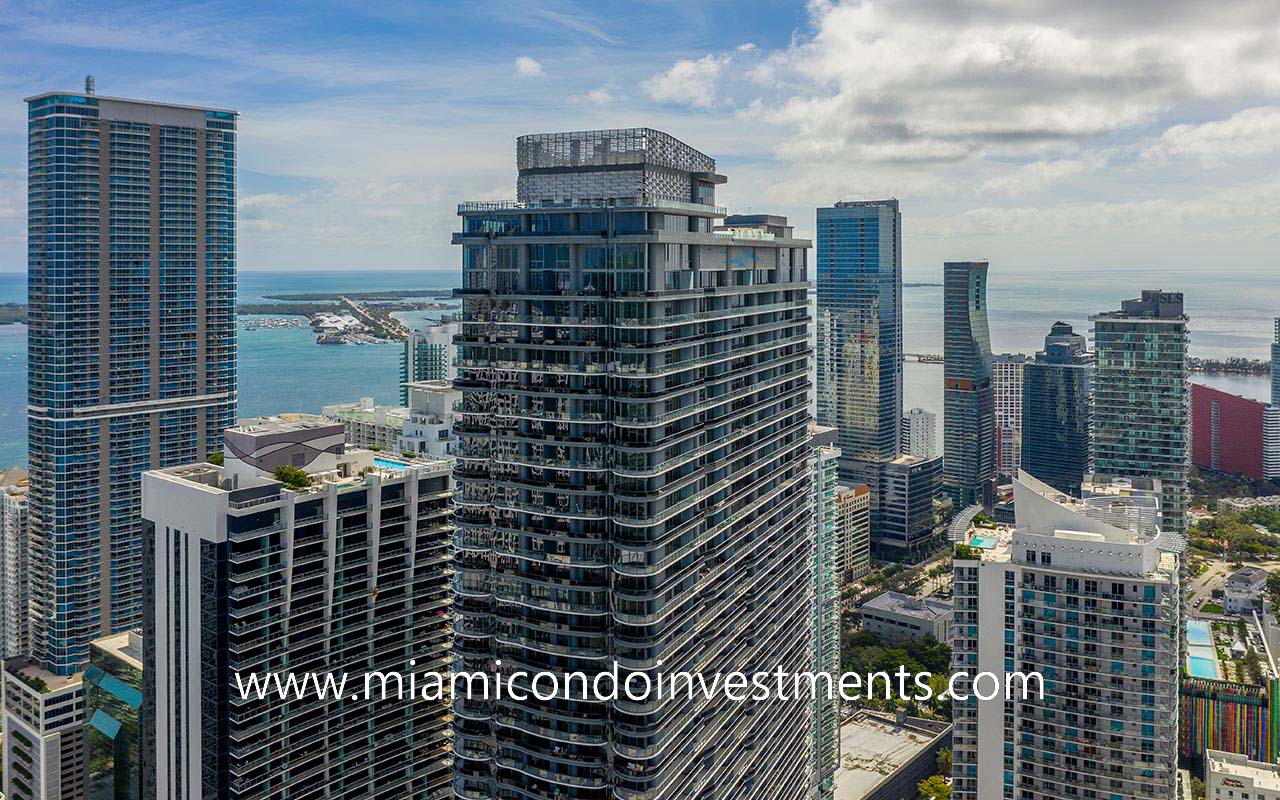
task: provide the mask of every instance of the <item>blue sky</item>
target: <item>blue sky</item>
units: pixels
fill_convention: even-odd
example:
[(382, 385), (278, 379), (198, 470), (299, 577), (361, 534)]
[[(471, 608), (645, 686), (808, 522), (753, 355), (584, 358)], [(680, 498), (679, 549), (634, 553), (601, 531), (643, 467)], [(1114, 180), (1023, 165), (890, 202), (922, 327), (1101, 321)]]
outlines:
[(720, 196), (733, 209), (787, 213), (802, 232), (812, 231), (815, 207), (842, 198), (901, 197), (908, 277), (928, 278), (945, 259), (990, 258), (994, 267), (1027, 272), (1085, 267), (1207, 269), (1275, 276), (1280, 233), (1280, 18), (1271, 2), (984, 0), (855, 0), (843, 3), (610, 1), (245, 3), (0, 3), (0, 137), (0, 270), (22, 270), (25, 256), (25, 118), (22, 96), (81, 85), (85, 72), (96, 75), (99, 94), (231, 107), (241, 111), (240, 262), (242, 268), (449, 268), (460, 260), (448, 243), (458, 200), (507, 198), (514, 194), (513, 137), (524, 132), (638, 125), (662, 128), (715, 157), (730, 180)]

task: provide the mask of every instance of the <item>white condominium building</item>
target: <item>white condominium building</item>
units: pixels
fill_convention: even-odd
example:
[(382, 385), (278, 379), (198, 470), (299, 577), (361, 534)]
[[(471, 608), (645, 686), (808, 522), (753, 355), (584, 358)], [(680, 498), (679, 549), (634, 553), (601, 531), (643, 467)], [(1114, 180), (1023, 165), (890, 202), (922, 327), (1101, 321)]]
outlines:
[[(958, 548), (954, 568), (953, 668), (970, 676), (956, 681), (957, 696), (978, 692), (993, 699), (954, 701), (953, 775), (956, 800), (1114, 800), (1166, 800), (1175, 796), (1179, 723), (1180, 584), (1177, 554), (1169, 551), (1177, 537), (1160, 535), (1152, 509), (1159, 499), (1151, 495), (1118, 493), (1076, 500), (1022, 472), (1014, 483), (1017, 523), (1015, 529), (975, 529)], [(1005, 679), (1013, 672), (1041, 674), (1043, 695), (1032, 681), (1030, 697), (1024, 699), (1016, 680), (1012, 699), (1005, 700)], [(982, 672), (993, 672), (998, 680), (972, 680)]]

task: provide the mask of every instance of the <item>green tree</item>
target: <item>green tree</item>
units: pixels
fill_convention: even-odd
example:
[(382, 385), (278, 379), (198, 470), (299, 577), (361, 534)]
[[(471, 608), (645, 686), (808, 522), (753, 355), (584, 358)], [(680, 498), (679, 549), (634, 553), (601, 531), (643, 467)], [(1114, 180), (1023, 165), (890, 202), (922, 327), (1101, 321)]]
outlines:
[(224, 466), (224, 455), (221, 451), (210, 454), (207, 460), (210, 463), (217, 466)]
[(281, 465), (274, 470), (274, 478), (284, 484), (287, 489), (298, 490), (311, 486), (313, 478), (306, 471), (289, 465)]
[(935, 775), (930, 777), (918, 784), (918, 800), (951, 800), (952, 789), (941, 775)]
[(945, 776), (951, 774), (952, 770), (952, 751), (948, 748), (944, 748), (938, 751), (936, 758), (936, 763), (939, 774)]

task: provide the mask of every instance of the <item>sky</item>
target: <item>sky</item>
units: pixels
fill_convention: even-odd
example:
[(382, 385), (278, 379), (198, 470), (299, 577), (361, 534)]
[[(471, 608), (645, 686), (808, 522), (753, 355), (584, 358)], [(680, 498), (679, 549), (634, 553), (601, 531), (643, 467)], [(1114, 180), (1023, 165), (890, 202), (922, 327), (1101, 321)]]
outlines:
[(240, 111), (239, 264), (242, 269), (452, 268), (461, 261), (450, 241), (458, 201), (514, 197), (514, 138), (521, 133), (627, 126), (655, 126), (713, 156), (729, 181), (717, 195), (731, 210), (787, 214), (802, 235), (812, 233), (816, 207), (842, 199), (898, 197), (902, 208), (907, 279), (936, 279), (942, 261), (989, 258), (994, 268), (1033, 273), (1086, 268), (1191, 270), (1275, 276), (1280, 264), (1280, 19), (1274, 0), (815, 0), (807, 4), (770, 0), (525, 0), (521, 2), (336, 2), (78, 3), (0, 0), (0, 235), (0, 271), (22, 271), (25, 263), (25, 97), (48, 90), (78, 90), (93, 73), (99, 94), (229, 108)]

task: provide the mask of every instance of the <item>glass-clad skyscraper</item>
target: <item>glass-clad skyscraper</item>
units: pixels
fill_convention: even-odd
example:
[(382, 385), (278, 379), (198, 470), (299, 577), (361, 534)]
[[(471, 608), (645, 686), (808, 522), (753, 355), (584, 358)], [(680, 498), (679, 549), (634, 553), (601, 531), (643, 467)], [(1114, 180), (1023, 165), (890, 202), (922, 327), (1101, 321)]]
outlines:
[(1092, 315), (1096, 356), (1093, 396), (1094, 473), (1160, 479), (1163, 489), (1162, 508), (1164, 532), (1185, 536), (1185, 499), (1191, 461), (1190, 432), (1190, 400), (1187, 359), (1190, 339), (1182, 294), (1158, 290), (1143, 290), (1140, 299), (1123, 300), (1121, 310)]
[[(459, 375), (455, 604), (457, 669), (514, 672), (597, 675), (618, 665), (620, 681), (639, 673), (753, 670), (762, 664), (807, 670), (812, 662), (813, 473), (809, 437), (808, 245), (779, 217), (728, 218), (715, 203), (715, 187), (725, 181), (712, 159), (663, 132), (643, 128), (520, 136), (516, 201), (461, 204), (463, 272)], [(461, 798), (577, 798), (583, 800), (720, 797), (799, 800), (809, 791), (812, 707), (806, 702), (737, 703), (687, 695), (608, 700), (578, 690), (548, 700), (455, 696), (454, 790)]]
[(88, 661), (90, 641), (140, 624), (140, 474), (148, 469), (204, 459), (234, 419), (236, 399), (235, 324), (236, 112), (76, 94), (48, 93), (29, 98), (29, 427), (32, 644), (35, 658), (56, 674), (74, 674)]
[(1093, 355), (1087, 351), (1085, 337), (1074, 332), (1070, 324), (1055, 322), (1045, 340), (1045, 349), (1024, 366), (1023, 377), (1021, 468), (1028, 473), (1059, 491), (1079, 497), (1081, 481), (1090, 468), (1091, 442), (1091, 397), (1093, 370)]
[(992, 358), (986, 304), (988, 261), (944, 263), (944, 483), (958, 510), (975, 503), (988, 504), (990, 486), (995, 477), (995, 453), (996, 441)]
[(1271, 346), (1271, 405), (1280, 406), (1280, 318), (1276, 318), (1275, 323), (1275, 329), (1273, 342)]
[(897, 199), (839, 202), (833, 207), (817, 208), (818, 400), (818, 423), (838, 428), (842, 481), (866, 484), (872, 487), (873, 537), (878, 513), (875, 495), (877, 466), (898, 456), (903, 405), (901, 217)]

